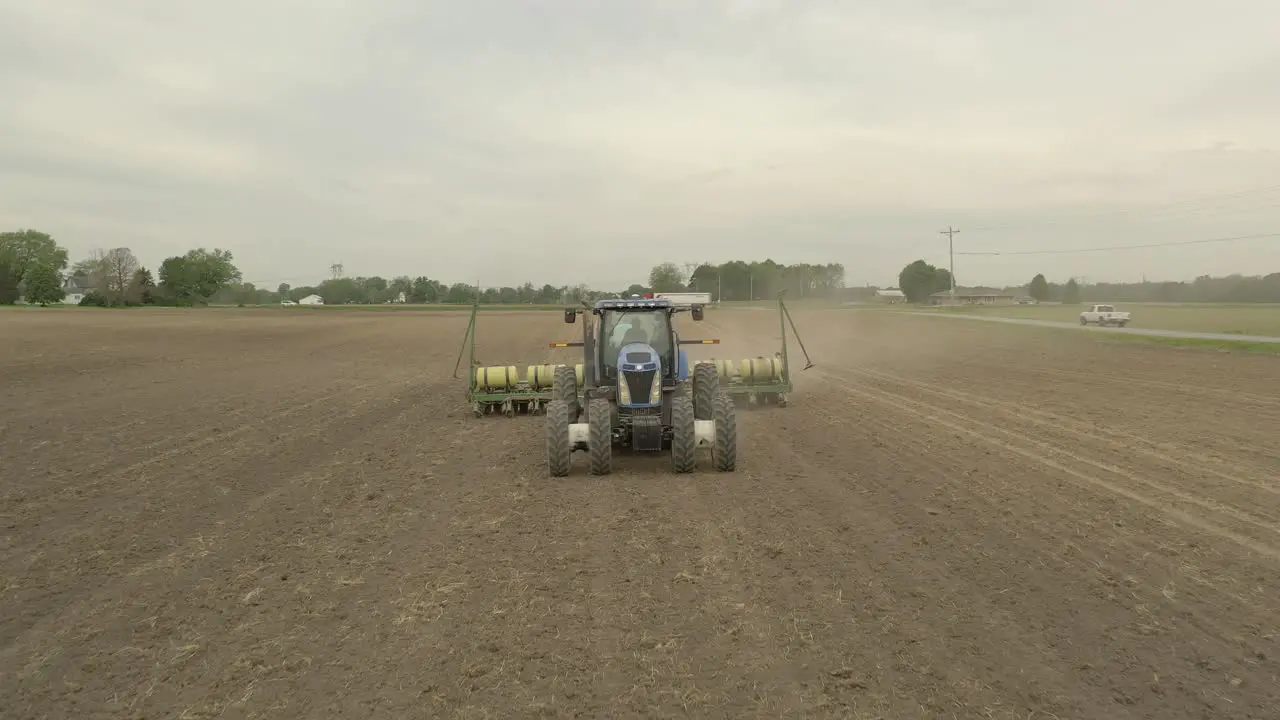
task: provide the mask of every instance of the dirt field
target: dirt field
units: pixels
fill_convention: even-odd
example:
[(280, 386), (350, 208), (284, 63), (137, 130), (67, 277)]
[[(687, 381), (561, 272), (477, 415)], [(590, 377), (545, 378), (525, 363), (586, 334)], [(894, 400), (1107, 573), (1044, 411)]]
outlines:
[[(811, 311), (795, 317), (818, 366), (802, 375), (790, 407), (743, 413), (739, 473), (671, 476), (665, 460), (621, 459), (609, 479), (587, 478), (580, 455), (569, 479), (546, 478), (540, 418), (472, 418), (451, 373), (465, 314), (244, 311), (0, 312), (0, 716), (7, 718), (512, 718), (519, 717), (1276, 718), (1280, 698), (1280, 363), (1276, 358), (1181, 351), (887, 313)], [(554, 313), (482, 315), (482, 346), (492, 364), (561, 358), (544, 344), (574, 332)], [(731, 358), (768, 352), (776, 345), (777, 315), (744, 309), (709, 314), (703, 330), (720, 334)]]

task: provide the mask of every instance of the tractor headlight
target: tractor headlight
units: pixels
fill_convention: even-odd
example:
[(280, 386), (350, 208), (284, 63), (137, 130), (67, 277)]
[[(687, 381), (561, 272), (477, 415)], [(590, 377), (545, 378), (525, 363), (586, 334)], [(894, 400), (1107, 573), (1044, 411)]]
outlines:
[(621, 405), (631, 405), (631, 399), (628, 384), (625, 377), (622, 373), (619, 373), (618, 384), (618, 403)]
[(660, 404), (662, 392), (661, 381), (661, 372), (655, 372), (651, 386), (649, 401), (649, 404), (654, 405)]

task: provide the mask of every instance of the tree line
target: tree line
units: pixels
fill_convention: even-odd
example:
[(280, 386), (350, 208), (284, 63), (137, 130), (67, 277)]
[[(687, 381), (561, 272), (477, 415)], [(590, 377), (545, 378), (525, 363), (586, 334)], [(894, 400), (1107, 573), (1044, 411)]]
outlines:
[(80, 304), (101, 306), (234, 304), (260, 305), (299, 300), (317, 294), (327, 305), (399, 303), (426, 304), (466, 304), (476, 301), (486, 304), (556, 305), (653, 292), (708, 291), (715, 300), (743, 300), (772, 297), (784, 289), (799, 297), (837, 297), (844, 285), (843, 265), (783, 265), (768, 259), (762, 262), (729, 261), (724, 263), (660, 264), (651, 269), (647, 283), (611, 290), (579, 285), (533, 284), (481, 288), (469, 283), (448, 283), (425, 276), (331, 278), (312, 285), (295, 286), (281, 282), (273, 290), (244, 281), (228, 250), (198, 248), (164, 259), (156, 273), (142, 264), (128, 247), (95, 250), (87, 257), (70, 264), (67, 252), (47, 233), (29, 229), (0, 233), (0, 304), (11, 304), (22, 298), (33, 304), (61, 303), (69, 291), (84, 294)]
[(69, 254), (48, 234), (32, 228), (0, 233), (0, 304), (13, 304), (21, 298), (32, 304), (46, 305), (62, 302), (70, 291), (82, 294), (81, 305), (113, 306), (149, 305), (189, 306), (209, 303), (213, 297), (242, 278), (228, 250), (198, 248), (165, 259), (159, 267), (158, 277), (140, 263), (132, 251), (124, 247), (92, 251), (88, 257), (69, 265)]
[(750, 262), (735, 260), (718, 264), (698, 263), (681, 266), (671, 262), (658, 264), (650, 270), (648, 286), (633, 285), (627, 292), (670, 292), (691, 291), (711, 293), (713, 301), (743, 301), (776, 297), (782, 291), (792, 297), (839, 298), (845, 286), (845, 267), (840, 263), (783, 265), (768, 258), (764, 261)]
[(1251, 275), (1234, 274), (1223, 277), (1199, 276), (1191, 281), (1159, 281), (1124, 283), (1096, 283), (1080, 286), (1073, 278), (1063, 285), (1046, 281), (1043, 275), (1037, 275), (1027, 287), (1029, 295), (1039, 300), (1056, 301), (1072, 304), (1080, 301), (1082, 293), (1087, 293), (1089, 301), (1108, 302), (1227, 303), (1280, 303), (1280, 271), (1264, 275)]
[[(1066, 304), (1079, 304), (1085, 294), (1091, 301), (1120, 302), (1226, 303), (1280, 303), (1280, 272), (1265, 275), (1248, 276), (1235, 274), (1224, 277), (1200, 276), (1191, 281), (1164, 281), (1129, 283), (1097, 283), (1085, 285), (1072, 277), (1061, 283), (1049, 281), (1043, 273), (1036, 274), (1026, 285), (1002, 287), (964, 287), (963, 292), (1028, 296), (1040, 302), (1060, 302)], [(926, 303), (932, 294), (950, 290), (952, 279), (948, 270), (931, 265), (923, 260), (916, 260), (903, 268), (899, 275), (898, 287), (910, 302)]]

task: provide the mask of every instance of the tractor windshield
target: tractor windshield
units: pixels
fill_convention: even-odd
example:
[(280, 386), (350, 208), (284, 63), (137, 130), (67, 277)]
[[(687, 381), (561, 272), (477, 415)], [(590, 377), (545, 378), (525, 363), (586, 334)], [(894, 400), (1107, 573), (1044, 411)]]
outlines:
[(671, 341), (670, 317), (666, 311), (638, 310), (608, 310), (603, 313), (601, 333), (602, 353), (602, 363), (606, 369), (606, 377), (616, 377), (616, 361), (619, 352), (624, 345), (637, 342), (648, 344), (663, 358), (664, 366), (670, 364), (672, 346)]

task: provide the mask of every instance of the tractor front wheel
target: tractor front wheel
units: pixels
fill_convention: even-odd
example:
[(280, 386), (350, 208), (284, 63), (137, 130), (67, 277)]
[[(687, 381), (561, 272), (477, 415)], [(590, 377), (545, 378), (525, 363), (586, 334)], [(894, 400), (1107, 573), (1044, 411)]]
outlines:
[(593, 475), (607, 475), (611, 473), (612, 427), (613, 406), (608, 399), (594, 398), (589, 401), (587, 412), (587, 418), (589, 426), (588, 437), (589, 472)]
[(719, 393), (718, 372), (716, 366), (710, 363), (695, 364), (692, 377), (695, 420), (711, 420), (714, 416), (715, 399)]
[(715, 398), (714, 410), (715, 434), (713, 449), (713, 456), (715, 468), (719, 471), (726, 472), (735, 471), (738, 452), (738, 438), (736, 422), (736, 409), (731, 397), (724, 393), (719, 393)]
[(566, 404), (569, 422), (576, 421), (579, 409), (578, 400), (576, 371), (572, 365), (562, 365), (556, 367), (553, 375), (552, 396), (553, 401), (557, 400), (562, 401)]
[(694, 404), (688, 397), (674, 397), (671, 402), (671, 412), (672, 432), (671, 449), (672, 465), (674, 473), (689, 473), (694, 471), (696, 464), (696, 442)]
[(569, 413), (568, 406), (561, 400), (552, 400), (546, 404), (545, 441), (549, 474), (553, 477), (563, 477), (569, 475), (572, 450), (569, 445)]

